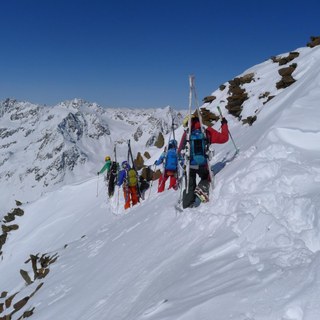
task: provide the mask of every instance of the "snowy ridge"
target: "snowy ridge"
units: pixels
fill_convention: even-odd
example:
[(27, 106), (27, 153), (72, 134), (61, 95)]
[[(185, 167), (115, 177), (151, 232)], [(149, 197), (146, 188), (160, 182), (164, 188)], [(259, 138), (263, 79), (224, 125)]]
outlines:
[[(233, 154), (234, 148), (231, 142), (216, 146), (216, 155), (211, 164), (220, 164), (223, 168), (216, 178), (216, 184), (209, 203), (201, 205), (198, 210), (190, 209), (178, 214), (174, 208), (179, 192), (172, 191), (156, 194), (156, 181), (147, 199), (128, 211), (124, 211), (122, 189), (110, 200), (106, 199), (106, 189), (102, 178), (89, 177), (81, 183), (70, 184), (44, 195), (41, 199), (22, 206), (25, 214), (14, 219), (19, 229), (11, 231), (2, 249), (0, 273), (7, 275), (0, 280), (0, 292), (7, 291), (9, 296), (14, 295), (12, 304), (4, 309), (0, 316), (13, 312), (15, 303), (26, 297), (30, 297), (24, 306), (12, 315), (12, 319), (18, 319), (24, 312), (32, 310), (31, 319), (93, 320), (98, 319), (141, 320), (226, 320), (318, 320), (320, 313), (318, 298), (320, 293), (319, 270), (320, 144), (319, 105), (320, 79), (320, 49), (316, 47), (312, 49), (301, 48), (294, 76), (296, 82), (289, 87), (276, 92), (276, 96), (261, 108), (256, 120), (252, 126), (244, 126), (223, 109), (230, 125), (230, 130), (241, 152), (233, 161), (225, 164), (223, 159)], [(30, 263), (25, 263), (30, 254), (58, 254), (58, 259), (49, 266), (50, 272), (43, 278), (37, 278), (28, 286), (18, 271), (23, 268), (31, 276), (34, 272)], [(264, 84), (258, 81), (246, 85), (248, 93), (250, 84), (256, 87), (250, 91), (253, 96), (260, 95), (266, 86), (273, 88), (275, 76), (263, 80)], [(263, 69), (274, 76), (274, 65), (269, 61), (249, 69), (257, 74)], [(254, 114), (257, 107), (257, 99), (247, 99), (244, 106), (246, 116)], [(209, 107), (213, 112), (221, 100), (227, 101), (227, 92), (216, 91), (214, 95), (222, 94)], [(1, 305), (7, 298), (0, 298)], [(35, 292), (40, 283), (44, 284)]]

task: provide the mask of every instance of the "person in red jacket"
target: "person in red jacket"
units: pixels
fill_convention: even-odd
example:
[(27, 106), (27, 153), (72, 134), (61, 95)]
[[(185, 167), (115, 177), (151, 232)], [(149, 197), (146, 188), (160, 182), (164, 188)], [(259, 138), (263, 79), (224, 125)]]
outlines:
[[(221, 124), (221, 128), (220, 132), (210, 127), (205, 128), (205, 134), (203, 133), (199, 119), (197, 115), (191, 115), (191, 132), (189, 137), (190, 143), (190, 165), (189, 180), (188, 193), (184, 189), (182, 204), (183, 208), (191, 207), (195, 206), (196, 195), (200, 193), (203, 194), (202, 201), (207, 201), (209, 196), (210, 178), (209, 170), (207, 162), (207, 152), (209, 145), (215, 143), (222, 144), (228, 141), (229, 135), (227, 120), (222, 117)], [(181, 158), (181, 151), (186, 148), (187, 132), (185, 131), (181, 139), (178, 150), (179, 157)], [(185, 127), (188, 125), (188, 117), (183, 123)], [(198, 174), (200, 181), (198, 186), (196, 182)]]

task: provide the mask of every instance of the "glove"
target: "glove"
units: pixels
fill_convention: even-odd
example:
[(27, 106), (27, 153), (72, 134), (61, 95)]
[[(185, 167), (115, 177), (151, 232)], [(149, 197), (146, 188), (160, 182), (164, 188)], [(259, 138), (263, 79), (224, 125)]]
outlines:
[(221, 124), (224, 125), (222, 124), (227, 124), (228, 122), (224, 117), (221, 119)]
[(97, 172), (97, 175), (101, 174), (99, 173), (101, 172)]
[(157, 159), (154, 163), (154, 165), (157, 165)]

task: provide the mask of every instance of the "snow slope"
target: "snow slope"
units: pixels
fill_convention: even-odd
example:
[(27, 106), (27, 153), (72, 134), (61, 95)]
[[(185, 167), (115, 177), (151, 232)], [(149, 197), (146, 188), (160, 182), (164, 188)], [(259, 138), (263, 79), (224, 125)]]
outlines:
[[(11, 316), (16, 320), (28, 310), (33, 312), (31, 319), (93, 320), (98, 319), (127, 320), (316, 320), (320, 319), (319, 297), (320, 293), (319, 245), (320, 171), (320, 108), (320, 47), (299, 49), (298, 67), (294, 74), (296, 82), (288, 88), (279, 91), (276, 96), (261, 108), (254, 126), (244, 126), (223, 109), (230, 125), (230, 131), (240, 150), (239, 156), (229, 162), (235, 150), (231, 142), (216, 147), (216, 155), (211, 163), (221, 169), (215, 180), (215, 188), (210, 197), (210, 203), (201, 205), (198, 209), (187, 209), (181, 213), (175, 211), (174, 206), (179, 196), (179, 191), (167, 191), (161, 194), (156, 194), (156, 181), (146, 200), (128, 211), (123, 210), (123, 199), (121, 189), (111, 201), (107, 199), (103, 178), (93, 177), (76, 184), (71, 184), (46, 194), (39, 200), (22, 206), (24, 215), (15, 219), (20, 228), (9, 233), (7, 241), (3, 246), (0, 267), (0, 292), (7, 291), (7, 297), (16, 294), (11, 305), (2, 309), (1, 317), (12, 312), (16, 303), (25, 297), (30, 297), (24, 306)], [(27, 271), (32, 278), (33, 272), (31, 262), (25, 263), (31, 254), (58, 255), (58, 259), (49, 266), (50, 271), (45, 277), (27, 285), (19, 273), (20, 269)], [(263, 69), (272, 73), (276, 67), (269, 61), (249, 69), (257, 74)], [(244, 110), (250, 116), (257, 107), (257, 101), (248, 99)], [(216, 91), (217, 101), (208, 106), (213, 110), (225, 97), (221, 91)], [(272, 87), (274, 80), (273, 76), (263, 79), (263, 87)], [(260, 83), (255, 82), (256, 91), (251, 93), (258, 93)], [(7, 298), (0, 298), (1, 305)], [(41, 282), (43, 286), (35, 291)]]

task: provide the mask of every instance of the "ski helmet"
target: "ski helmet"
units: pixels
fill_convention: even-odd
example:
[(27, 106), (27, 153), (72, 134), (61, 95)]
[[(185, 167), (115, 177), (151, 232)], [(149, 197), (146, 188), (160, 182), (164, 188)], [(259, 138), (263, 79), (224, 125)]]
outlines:
[[(188, 126), (189, 116), (188, 114), (184, 119), (183, 122), (183, 126), (186, 127)], [(193, 114), (190, 115), (192, 121), (193, 118), (195, 118), (195, 115)]]
[(106, 156), (105, 159), (105, 161), (107, 161), (111, 160), (110, 156)]
[(122, 168), (126, 169), (128, 166), (128, 162), (127, 161), (123, 161), (121, 165), (122, 167)]
[(169, 147), (169, 149), (174, 148), (178, 147), (177, 146), (177, 141), (173, 139), (169, 141), (168, 149)]

